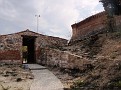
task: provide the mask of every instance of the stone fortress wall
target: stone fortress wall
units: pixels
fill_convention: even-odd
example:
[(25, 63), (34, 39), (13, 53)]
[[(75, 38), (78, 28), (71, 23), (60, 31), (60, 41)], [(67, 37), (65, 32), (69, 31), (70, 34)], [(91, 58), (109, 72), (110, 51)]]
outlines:
[[(82, 39), (82, 38), (86, 36), (94, 33), (103, 31), (106, 27), (106, 23), (107, 17), (106, 12), (100, 12), (100, 13), (93, 15), (89, 17), (84, 20), (79, 22), (72, 25), (72, 35), (71, 42)], [(116, 16), (114, 17), (116, 21), (116, 25), (119, 25), (117, 26), (121, 25), (121, 16)]]

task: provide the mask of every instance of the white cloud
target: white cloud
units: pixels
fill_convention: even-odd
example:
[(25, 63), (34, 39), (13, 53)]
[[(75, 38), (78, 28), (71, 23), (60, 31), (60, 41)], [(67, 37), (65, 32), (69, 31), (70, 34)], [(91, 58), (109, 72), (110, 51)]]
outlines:
[[(69, 39), (71, 35), (71, 25), (91, 15), (101, 11), (103, 10), (103, 7), (100, 5), (98, 0), (30, 0), (19, 1), (17, 0), (0, 0), (0, 15), (1, 13), (0, 19), (2, 20), (0, 23), (0, 24), (2, 23), (6, 24), (7, 27), (2, 26), (2, 30), (3, 28), (6, 32), (7, 31), (9, 27), (9, 31), (8, 32), (24, 30), (27, 28), (30, 28), (30, 30), (36, 31), (36, 26), (37, 24), (35, 15), (38, 14), (36, 15), (40, 14), (41, 17), (39, 19), (39, 32), (42, 33), (50, 35), (52, 35), (67, 38)], [(7, 33), (3, 31), (1, 33)]]
[(16, 13), (17, 15), (15, 8), (9, 1), (5, 0), (0, 0), (0, 16), (1, 14), (0, 18), (8, 20), (11, 20), (16, 17)]

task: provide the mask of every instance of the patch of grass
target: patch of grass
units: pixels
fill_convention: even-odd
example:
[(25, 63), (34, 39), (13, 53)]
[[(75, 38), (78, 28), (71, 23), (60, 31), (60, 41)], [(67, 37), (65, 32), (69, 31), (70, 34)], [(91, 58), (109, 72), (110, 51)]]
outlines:
[(121, 88), (121, 77), (117, 77), (119, 78), (116, 78), (110, 82), (109, 87), (112, 88), (116, 87)]
[(75, 81), (71, 87), (72, 90), (80, 90), (80, 88), (85, 86), (85, 84), (83, 80), (78, 80), (76, 81)]
[(121, 81), (117, 81), (119, 82), (115, 82), (114, 85), (114, 86), (119, 87), (121, 87)]
[(118, 82), (114, 82), (110, 83), (110, 85), (108, 87), (113, 89), (114, 88), (116, 87), (121, 88), (121, 81), (116, 81)]
[(121, 31), (117, 31), (112, 33), (111, 34), (110, 38), (113, 39), (121, 38)]

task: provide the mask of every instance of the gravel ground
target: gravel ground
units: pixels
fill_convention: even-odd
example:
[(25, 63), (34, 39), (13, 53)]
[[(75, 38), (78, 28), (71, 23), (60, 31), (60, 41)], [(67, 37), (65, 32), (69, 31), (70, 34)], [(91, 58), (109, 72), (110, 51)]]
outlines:
[(21, 65), (10, 65), (0, 64), (0, 90), (29, 90), (31, 85), (33, 81), (34, 76), (32, 74), (30, 70), (26, 68)]

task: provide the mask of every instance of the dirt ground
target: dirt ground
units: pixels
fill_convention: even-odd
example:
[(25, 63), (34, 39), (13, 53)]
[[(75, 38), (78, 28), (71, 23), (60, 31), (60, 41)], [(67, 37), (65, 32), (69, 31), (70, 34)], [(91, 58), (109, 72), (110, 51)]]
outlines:
[[(72, 75), (72, 71), (71, 71), (68, 69), (62, 69), (58, 67), (51, 67), (51, 66), (47, 68), (51, 71), (52, 71), (53, 74), (59, 79), (60, 79), (60, 80), (62, 83), (64, 87), (65, 88), (70, 88), (70, 86), (72, 86), (74, 81), (76, 81), (76, 79), (77, 79), (79, 75), (78, 74), (80, 73), (73, 73)], [(66, 89), (64, 89), (64, 90), (65, 90)]]
[(10, 65), (0, 64), (0, 90), (29, 90), (30, 88), (30, 86), (33, 81), (34, 76), (32, 74), (30, 70), (21, 65)]

